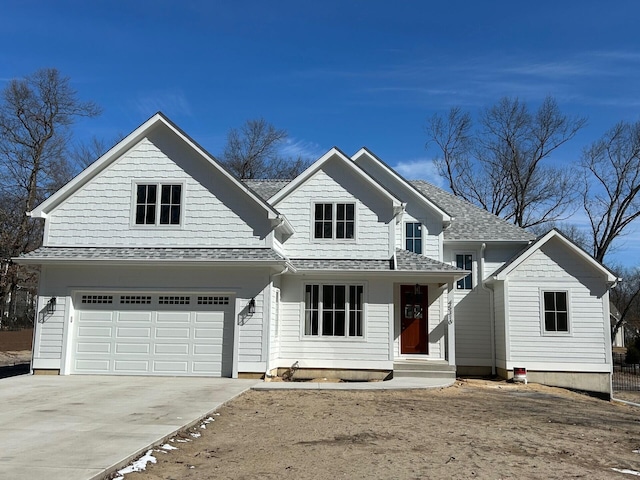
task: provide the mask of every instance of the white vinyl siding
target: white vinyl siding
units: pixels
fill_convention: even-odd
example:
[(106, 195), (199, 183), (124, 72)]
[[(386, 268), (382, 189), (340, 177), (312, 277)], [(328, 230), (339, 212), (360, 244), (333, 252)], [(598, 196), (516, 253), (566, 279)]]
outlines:
[[(321, 170), (316, 173), (303, 184), (275, 206), (294, 226), (296, 233), (284, 243), (284, 247), (291, 258), (370, 258), (384, 259), (389, 258), (389, 231), (388, 222), (392, 220), (392, 205), (390, 200), (375, 192), (360, 178), (340, 178), (340, 175), (351, 174), (345, 169), (334, 171), (329, 162), (324, 166), (331, 174)], [(355, 205), (355, 239), (335, 239), (330, 240), (314, 238), (314, 207), (319, 201), (326, 203), (350, 203)], [(346, 190), (346, 182), (350, 182), (349, 187), (354, 193)], [(336, 181), (335, 175), (345, 183)]]
[[(340, 337), (304, 336), (304, 288), (306, 283), (327, 283), (340, 284), (340, 281), (328, 281), (324, 279), (317, 281), (291, 277), (285, 277), (282, 286), (282, 299), (280, 313), (280, 366), (287, 367), (294, 361), (299, 361), (301, 367), (310, 366), (318, 368), (390, 368), (390, 348), (389, 341), (393, 324), (391, 317), (393, 310), (393, 285), (387, 280), (370, 280), (365, 283), (364, 312), (363, 319), (364, 337)], [(361, 284), (356, 278), (348, 283)]]
[[(604, 280), (598, 273), (558, 241), (552, 239), (539, 250), (535, 252), (511, 273), (508, 280), (509, 302), (509, 353), (512, 362), (519, 362), (526, 366), (526, 362), (545, 362), (551, 365), (564, 363), (581, 364), (608, 363), (606, 343), (608, 323), (605, 307), (608, 297)], [(542, 327), (543, 317), (541, 295), (541, 291), (562, 291), (568, 293), (570, 317), (570, 334), (545, 334)]]
[[(248, 247), (265, 245), (264, 238), (270, 229), (266, 216), (266, 212), (212, 167), (206, 165), (203, 160), (174, 141), (172, 147), (177, 154), (176, 158), (169, 159), (160, 147), (174, 137), (168, 135), (163, 138), (146, 138), (113, 163), (52, 212), (47, 220), (47, 234), (44, 240), (44, 245), (57, 246), (169, 246), (173, 247), (200, 246), (214, 247), (219, 246)], [(182, 199), (181, 226), (169, 225), (135, 225), (135, 183), (142, 184), (181, 183), (182, 187)]]

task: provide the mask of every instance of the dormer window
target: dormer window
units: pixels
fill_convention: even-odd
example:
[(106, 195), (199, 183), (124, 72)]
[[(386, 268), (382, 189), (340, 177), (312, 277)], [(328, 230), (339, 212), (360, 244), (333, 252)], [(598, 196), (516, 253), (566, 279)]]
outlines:
[(316, 203), (314, 207), (314, 238), (319, 239), (355, 239), (355, 203)]
[(160, 184), (148, 183), (146, 184), (137, 184), (135, 187), (136, 196), (135, 201), (135, 225), (181, 225), (182, 184)]

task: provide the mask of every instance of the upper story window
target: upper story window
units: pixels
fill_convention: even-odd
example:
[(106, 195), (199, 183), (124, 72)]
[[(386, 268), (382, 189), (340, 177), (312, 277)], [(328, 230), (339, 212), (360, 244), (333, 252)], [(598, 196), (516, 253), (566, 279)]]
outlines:
[[(456, 254), (456, 267), (473, 272), (473, 258), (472, 254), (463, 253), (465, 254)], [(457, 289), (464, 290), (472, 290), (472, 273), (463, 278), (463, 279), (457, 281)]]
[(319, 239), (351, 239), (355, 238), (355, 203), (316, 203), (314, 207), (314, 238)]
[(136, 184), (135, 215), (135, 225), (180, 225), (181, 221), (182, 191), (182, 184)]
[(543, 303), (543, 312), (544, 332), (555, 333), (569, 333), (569, 327), (568, 295), (566, 291), (542, 291)]
[(405, 225), (405, 249), (418, 254), (422, 254), (422, 224), (417, 222), (406, 222)]

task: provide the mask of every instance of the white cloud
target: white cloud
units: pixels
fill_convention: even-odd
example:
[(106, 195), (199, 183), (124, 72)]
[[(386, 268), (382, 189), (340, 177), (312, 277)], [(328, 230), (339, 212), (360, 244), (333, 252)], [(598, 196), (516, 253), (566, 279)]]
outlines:
[(409, 180), (424, 180), (441, 188), (445, 186), (442, 177), (438, 174), (437, 169), (432, 160), (424, 158), (417, 158), (419, 159), (405, 160), (401, 161), (392, 167), (405, 178)]
[(319, 144), (309, 141), (292, 138), (288, 137), (285, 143), (280, 149), (280, 152), (283, 156), (296, 158), (300, 157), (314, 161), (327, 152), (321, 148)]
[(186, 116), (192, 116), (192, 110), (185, 94), (179, 89), (173, 90), (161, 90), (148, 92), (133, 101), (135, 107), (144, 117), (149, 117), (159, 111), (171, 117)]

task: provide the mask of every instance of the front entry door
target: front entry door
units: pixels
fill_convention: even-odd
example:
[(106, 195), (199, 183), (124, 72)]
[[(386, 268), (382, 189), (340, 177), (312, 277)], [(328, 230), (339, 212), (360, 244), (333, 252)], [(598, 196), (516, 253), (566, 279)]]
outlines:
[(427, 306), (427, 287), (419, 285), (401, 285), (401, 354), (428, 354), (428, 329)]

